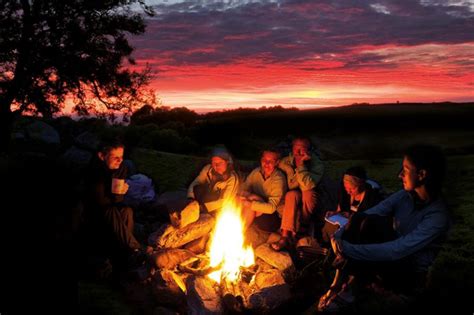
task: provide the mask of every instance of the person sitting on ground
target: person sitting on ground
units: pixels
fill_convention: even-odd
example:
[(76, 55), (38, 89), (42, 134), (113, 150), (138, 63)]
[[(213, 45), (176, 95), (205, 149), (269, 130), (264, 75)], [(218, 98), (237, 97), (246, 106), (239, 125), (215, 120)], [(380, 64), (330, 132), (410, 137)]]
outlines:
[(97, 155), (91, 160), (85, 180), (84, 219), (87, 226), (88, 239), (87, 243), (88, 249), (98, 254), (102, 254), (111, 259), (112, 263), (119, 269), (127, 266), (134, 258), (143, 257), (145, 251), (150, 249), (143, 246), (138, 242), (133, 233), (134, 229), (133, 209), (122, 202), (128, 189), (128, 184), (124, 181), (127, 176), (127, 169), (123, 163), (124, 145), (116, 140), (102, 145)]
[(378, 204), (378, 205), (363, 212), (354, 214), (345, 229), (338, 230), (331, 239), (332, 247), (337, 257), (334, 263), (338, 268), (330, 290), (320, 298), (318, 306), (319, 311), (337, 311), (355, 301), (356, 289), (364, 285), (381, 286), (394, 292), (411, 295), (421, 291), (425, 287), (428, 269), (432, 265), (450, 226), (449, 214), (442, 198), (442, 183), (445, 173), (445, 159), (441, 149), (428, 145), (417, 145), (411, 147), (405, 152), (399, 177), (402, 181), (403, 188)]
[[(324, 173), (324, 165), (317, 155), (313, 154), (311, 149), (312, 145), (309, 139), (304, 137), (296, 137), (292, 143), (292, 152), (280, 161), (278, 167), (285, 172), (289, 191), (285, 194), (282, 218), (282, 223), (280, 228), (281, 234), (280, 240), (271, 244), (273, 249), (279, 251), (287, 247), (296, 235), (301, 223), (309, 224), (313, 214), (319, 206), (321, 195), (319, 192), (319, 185)], [(316, 220), (318, 221), (316, 225), (322, 227), (322, 215), (317, 213)]]
[(262, 152), (260, 162), (261, 166), (253, 170), (247, 177), (242, 186), (242, 190), (240, 194), (240, 201), (242, 205), (242, 213), (245, 230), (253, 223), (262, 230), (272, 232), (277, 230), (280, 225), (281, 220), (277, 210), (287, 189), (286, 179), (282, 171), (277, 168), (279, 160), (279, 153), (275, 150), (271, 149), (267, 149)]
[[(367, 177), (366, 170), (360, 166), (356, 166), (348, 169), (344, 172), (342, 180), (342, 188), (339, 194), (339, 201), (336, 211), (329, 211), (325, 214), (326, 218), (336, 214), (340, 214), (349, 219), (355, 212), (362, 212), (376, 205), (384, 199), (379, 189), (374, 189), (367, 181)], [(335, 233), (340, 226), (326, 221), (322, 231), (322, 238), (324, 243), (328, 244), (330, 241), (330, 236)]]
[(213, 212), (221, 208), (224, 201), (234, 199), (238, 192), (239, 184), (239, 177), (234, 168), (234, 162), (229, 152), (224, 147), (216, 147), (211, 153), (211, 163), (204, 166), (199, 174), (189, 186), (187, 194), (189, 205), (200, 206), (204, 212)]

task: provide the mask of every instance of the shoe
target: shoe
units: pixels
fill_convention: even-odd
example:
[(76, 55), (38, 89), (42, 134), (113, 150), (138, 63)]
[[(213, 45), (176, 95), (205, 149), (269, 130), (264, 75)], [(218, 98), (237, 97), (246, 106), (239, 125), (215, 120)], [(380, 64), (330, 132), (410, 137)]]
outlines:
[(270, 244), (271, 248), (276, 251), (288, 250), (291, 248), (292, 244), (292, 238), (289, 236), (283, 236), (277, 241)]
[(318, 304), (318, 311), (323, 312), (342, 312), (347, 311), (353, 306), (355, 299), (353, 295), (347, 292), (341, 292), (332, 295), (326, 299), (326, 303)]
[(331, 287), (325, 294), (320, 297), (317, 308), (319, 312), (323, 312), (328, 302), (336, 293)]

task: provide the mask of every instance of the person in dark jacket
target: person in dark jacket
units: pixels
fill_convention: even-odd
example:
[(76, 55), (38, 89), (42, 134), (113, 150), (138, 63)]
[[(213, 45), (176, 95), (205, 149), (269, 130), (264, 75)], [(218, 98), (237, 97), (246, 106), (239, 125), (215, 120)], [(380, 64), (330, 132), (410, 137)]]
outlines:
[[(335, 214), (340, 214), (348, 219), (355, 213), (361, 213), (378, 204), (383, 198), (383, 196), (379, 189), (374, 189), (367, 181), (367, 174), (365, 169), (360, 166), (355, 166), (346, 170), (343, 175), (342, 182), (342, 188), (340, 191), (337, 211), (330, 211), (326, 212), (326, 218), (328, 218)], [(331, 235), (335, 233), (340, 226), (326, 221), (322, 231), (323, 242), (329, 243)]]
[(142, 247), (133, 234), (134, 224), (133, 209), (123, 204), (124, 196), (128, 189), (125, 179), (127, 175), (127, 168), (123, 163), (124, 145), (119, 142), (115, 142), (108, 144), (104, 144), (97, 154), (92, 160), (87, 171), (85, 185), (84, 215), (87, 228), (89, 252), (104, 255), (120, 266), (126, 265), (128, 259), (137, 255), (142, 252)]
[(356, 284), (381, 286), (394, 292), (412, 295), (422, 291), (425, 286), (428, 270), (434, 261), (450, 227), (449, 213), (442, 197), (442, 184), (445, 174), (445, 159), (441, 149), (428, 145), (416, 145), (408, 149), (405, 153), (399, 177), (403, 184), (403, 189), (393, 194), (374, 207), (352, 217), (345, 229), (338, 230), (331, 239), (332, 248), (336, 255), (335, 264), (338, 270), (329, 291), (319, 299), (318, 311), (338, 311), (354, 302)]

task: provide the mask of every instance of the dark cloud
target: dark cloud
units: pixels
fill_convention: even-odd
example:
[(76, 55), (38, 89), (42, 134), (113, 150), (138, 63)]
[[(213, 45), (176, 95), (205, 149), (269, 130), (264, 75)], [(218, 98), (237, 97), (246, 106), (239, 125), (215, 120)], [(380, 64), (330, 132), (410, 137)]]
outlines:
[(159, 58), (161, 64), (178, 65), (196, 64), (214, 65), (256, 59), (264, 63), (298, 62), (319, 55), (337, 54), (340, 61), (350, 68), (362, 66), (378, 66), (391, 67), (382, 62), (382, 57), (372, 54), (351, 54), (356, 47), (367, 45), (417, 45), (430, 43), (451, 44), (474, 42), (474, 14), (467, 5), (450, 5), (449, 2), (402, 0), (387, 1), (383, 0), (371, 2), (355, 0), (350, 1), (297, 0), (293, 1), (242, 1), (233, 6), (222, 2), (206, 1), (184, 1), (180, 3), (154, 6), (158, 16), (149, 21), (146, 35), (133, 41), (138, 50), (136, 57), (145, 59)]

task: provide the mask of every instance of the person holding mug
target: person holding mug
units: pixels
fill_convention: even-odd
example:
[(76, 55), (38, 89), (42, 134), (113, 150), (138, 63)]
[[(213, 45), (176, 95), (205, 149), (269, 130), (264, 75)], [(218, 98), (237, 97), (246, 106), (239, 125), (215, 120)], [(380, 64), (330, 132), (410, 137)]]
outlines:
[(85, 182), (86, 186), (85, 190), (84, 211), (85, 223), (88, 236), (88, 249), (96, 254), (103, 254), (120, 268), (126, 266), (131, 257), (137, 257), (145, 253), (143, 246), (138, 242), (133, 233), (134, 228), (133, 209), (123, 203), (124, 196), (127, 192), (129, 187), (125, 180), (128, 170), (123, 163), (124, 145), (117, 141), (103, 144), (92, 161), (87, 172)]

